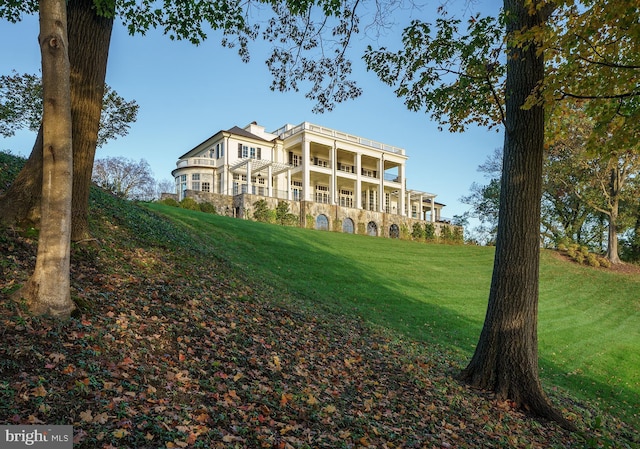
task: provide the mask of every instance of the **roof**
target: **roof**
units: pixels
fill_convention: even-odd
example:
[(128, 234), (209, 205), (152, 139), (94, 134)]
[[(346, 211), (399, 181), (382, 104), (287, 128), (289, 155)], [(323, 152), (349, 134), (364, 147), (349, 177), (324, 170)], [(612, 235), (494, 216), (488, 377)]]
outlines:
[(255, 139), (267, 142), (271, 142), (273, 140), (267, 140), (261, 137), (256, 135), (249, 132), (244, 129), (237, 126), (235, 126), (230, 129), (226, 131), (226, 132), (247, 138)]
[(200, 148), (204, 144), (215, 137), (222, 134), (227, 133), (242, 137), (261, 141), (266, 142), (271, 142), (276, 139), (271, 140), (267, 140), (259, 136), (249, 132), (244, 129), (237, 126), (235, 126), (227, 130), (221, 130), (217, 132), (200, 143), (184, 154), (177, 159), (182, 159), (187, 157), (193, 151)]

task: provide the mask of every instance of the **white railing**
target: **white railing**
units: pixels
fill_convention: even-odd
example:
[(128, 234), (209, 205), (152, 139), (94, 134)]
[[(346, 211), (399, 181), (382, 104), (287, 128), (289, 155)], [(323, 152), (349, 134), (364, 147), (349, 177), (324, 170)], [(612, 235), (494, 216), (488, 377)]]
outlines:
[(284, 139), (300, 132), (307, 130), (345, 141), (351, 142), (388, 152), (396, 154), (404, 155), (405, 153), (404, 149), (374, 141), (331, 129), (312, 124), (308, 122), (303, 122), (302, 124), (291, 127), (293, 125), (286, 125), (273, 132), (282, 139)]
[(182, 168), (192, 166), (215, 166), (217, 161), (215, 159), (201, 158), (192, 158), (184, 160), (179, 160), (177, 163), (177, 168)]

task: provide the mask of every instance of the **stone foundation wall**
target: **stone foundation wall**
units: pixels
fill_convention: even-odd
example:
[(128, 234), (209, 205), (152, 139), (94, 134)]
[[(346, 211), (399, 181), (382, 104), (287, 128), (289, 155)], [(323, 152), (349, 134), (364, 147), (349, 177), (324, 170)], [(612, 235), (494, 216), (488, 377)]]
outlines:
[[(402, 238), (410, 238), (415, 222), (425, 225), (426, 221), (398, 215), (306, 201), (290, 201), (250, 194), (242, 194), (234, 196), (197, 191), (187, 190), (186, 197), (190, 197), (199, 202), (208, 202), (214, 204), (219, 215), (226, 215), (246, 219), (253, 219), (254, 208), (253, 204), (259, 200), (265, 200), (271, 210), (276, 208), (279, 201), (287, 201), (289, 205), (289, 212), (296, 215), (300, 218), (300, 226), (315, 230), (317, 217), (324, 214), (327, 218), (329, 231), (342, 232), (342, 226), (345, 219), (351, 219), (354, 224), (354, 233), (364, 235), (368, 234), (369, 223), (375, 223), (376, 236), (387, 237), (392, 237), (392, 226), (395, 225), (396, 236)], [(434, 222), (436, 236), (441, 236), (443, 227), (448, 226), (453, 229), (457, 227), (449, 224)], [(177, 199), (177, 195), (169, 194), (163, 194), (163, 198), (167, 195)]]

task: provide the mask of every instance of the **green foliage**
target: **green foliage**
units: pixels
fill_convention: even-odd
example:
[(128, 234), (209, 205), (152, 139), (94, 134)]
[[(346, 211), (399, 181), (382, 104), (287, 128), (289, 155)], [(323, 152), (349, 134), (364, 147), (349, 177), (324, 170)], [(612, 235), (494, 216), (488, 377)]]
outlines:
[(294, 226), (299, 224), (299, 217), (294, 214), (289, 212), (290, 206), (288, 202), (284, 201), (279, 201), (276, 208), (275, 215), (275, 219), (278, 224), (288, 226)]
[[(42, 100), (42, 81), (40, 76), (32, 74), (19, 74), (13, 71), (13, 75), (0, 75), (0, 135), (7, 137), (13, 136), (17, 130), (26, 129), (37, 132), (40, 127), (43, 107)], [(108, 85), (105, 85), (102, 110), (98, 134), (97, 147), (102, 147), (107, 141), (128, 135), (130, 124), (136, 122), (139, 106), (134, 100), (128, 101), (123, 98)]]
[(314, 216), (310, 214), (306, 214), (306, 228), (309, 229), (314, 229), (315, 227), (315, 218)]
[(174, 199), (172, 198), (165, 198), (161, 200), (160, 199), (159, 203), (164, 204), (168, 206), (176, 207), (180, 207), (180, 203)]
[(254, 212), (253, 213), (253, 218), (257, 221), (267, 223), (275, 223), (275, 212), (269, 208), (266, 200), (260, 199), (253, 203)]
[(190, 197), (185, 197), (184, 199), (180, 201), (180, 207), (184, 209), (198, 211), (200, 210), (200, 207), (196, 200)]
[(421, 223), (419, 222), (415, 222), (412, 227), (411, 237), (416, 240), (421, 240), (425, 239), (426, 236), (425, 229)]
[(199, 203), (199, 208), (201, 212), (216, 214), (217, 212), (216, 206), (209, 202), (201, 202), (203, 203)]
[(0, 194), (7, 190), (26, 162), (26, 159), (13, 155), (9, 152), (0, 150)]
[(429, 241), (435, 241), (436, 237), (436, 233), (435, 226), (434, 224), (429, 222), (425, 224), (424, 231), (424, 235), (426, 240)]
[(504, 117), (503, 107), (505, 67), (503, 63), (504, 24), (492, 17), (471, 17), (464, 28), (461, 21), (447, 17), (442, 9), (442, 16), (435, 20), (435, 25), (415, 20), (402, 33), (402, 49), (395, 52), (382, 48), (376, 51), (369, 45), (364, 57), (368, 69), (374, 71), (383, 82), (394, 87), (396, 95), (404, 99), (408, 109), (415, 111), (423, 110), (441, 125), (447, 125), (450, 131), (458, 132), (473, 124), (490, 127), (502, 124)]
[(405, 223), (402, 223), (400, 226), (400, 238), (403, 239), (408, 239), (411, 235), (411, 234), (408, 227)]

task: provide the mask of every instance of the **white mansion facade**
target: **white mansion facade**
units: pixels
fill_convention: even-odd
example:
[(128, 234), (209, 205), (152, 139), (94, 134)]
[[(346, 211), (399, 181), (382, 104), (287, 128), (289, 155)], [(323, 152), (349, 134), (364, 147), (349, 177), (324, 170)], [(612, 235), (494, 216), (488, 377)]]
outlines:
[(290, 204), (290, 212), (299, 215), (302, 226), (376, 235), (395, 236), (401, 226), (411, 227), (415, 221), (432, 222), (437, 229), (444, 224), (440, 216), (443, 205), (435, 201), (436, 194), (406, 188), (405, 169), (408, 157), (402, 149), (306, 122), (296, 125), (286, 125), (274, 132), (266, 132), (264, 128), (254, 122), (243, 128), (236, 127), (218, 132), (180, 157), (172, 173), (176, 188), (175, 196), (178, 201), (188, 197), (213, 203), (219, 213), (251, 219), (253, 204), (263, 198), (273, 209), (280, 200)]

